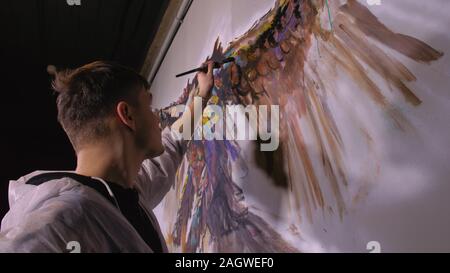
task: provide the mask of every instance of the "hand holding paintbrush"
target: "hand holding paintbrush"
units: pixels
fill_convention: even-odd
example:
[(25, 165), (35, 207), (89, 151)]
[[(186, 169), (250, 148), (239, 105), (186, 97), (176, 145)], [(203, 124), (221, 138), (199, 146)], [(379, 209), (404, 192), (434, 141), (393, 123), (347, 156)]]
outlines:
[[(192, 73), (199, 72), (207, 73), (208, 69), (208, 67), (206, 66), (202, 66), (176, 75), (176, 77), (181, 77)], [(220, 62), (214, 62), (213, 65), (213, 69), (221, 68), (222, 65), (226, 63), (232, 62), (236, 59), (234, 57), (230, 57), (225, 59)]]

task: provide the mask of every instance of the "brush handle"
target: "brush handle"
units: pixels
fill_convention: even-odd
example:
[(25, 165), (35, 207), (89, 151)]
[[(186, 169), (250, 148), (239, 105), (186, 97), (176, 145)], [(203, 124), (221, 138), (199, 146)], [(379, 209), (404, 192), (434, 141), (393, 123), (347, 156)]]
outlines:
[[(206, 66), (202, 66), (179, 74), (177, 75), (176, 76), (176, 77), (180, 77), (193, 73), (200, 72), (207, 73), (208, 67)], [(236, 59), (232, 57), (230, 57), (225, 59), (221, 62), (214, 62), (213, 70), (214, 69), (221, 68), (222, 65), (226, 63), (232, 62)]]

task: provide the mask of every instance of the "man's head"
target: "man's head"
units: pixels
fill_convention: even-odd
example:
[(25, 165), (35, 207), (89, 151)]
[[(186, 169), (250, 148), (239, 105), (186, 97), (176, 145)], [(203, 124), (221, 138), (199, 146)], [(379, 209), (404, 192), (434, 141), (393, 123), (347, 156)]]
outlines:
[(151, 110), (151, 96), (148, 82), (133, 70), (114, 63), (97, 61), (73, 70), (56, 73), (52, 88), (59, 93), (57, 100), (58, 119), (68, 136), (76, 152), (100, 142), (120, 138), (121, 143), (129, 143), (127, 149), (133, 149), (144, 152), (146, 156), (151, 157), (161, 154), (164, 150), (161, 141), (161, 131), (159, 127), (159, 120)]

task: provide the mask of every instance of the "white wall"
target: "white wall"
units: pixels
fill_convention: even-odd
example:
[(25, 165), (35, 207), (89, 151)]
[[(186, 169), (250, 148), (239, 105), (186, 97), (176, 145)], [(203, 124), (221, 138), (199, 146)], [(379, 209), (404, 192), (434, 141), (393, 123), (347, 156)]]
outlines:
[[(270, 221), (290, 241), (302, 251), (355, 251), (366, 252), (366, 244), (370, 241), (379, 241), (383, 251), (450, 251), (450, 149), (449, 145), (450, 135), (450, 56), (450, 33), (448, 29), (450, 18), (447, 14), (450, 9), (450, 0), (382, 0), (382, 6), (370, 6), (371, 11), (394, 31), (416, 37), (447, 53), (442, 59), (430, 66), (419, 64), (398, 54), (393, 54), (400, 60), (405, 63), (418, 78), (413, 88), (424, 102), (419, 108), (403, 108), (413, 125), (419, 129), (417, 134), (407, 135), (380, 126), (372, 128), (373, 133), (379, 140), (374, 151), (381, 163), (381, 171), (365, 200), (352, 206), (342, 221), (337, 217), (316, 217), (314, 222), (300, 221), (289, 212), (287, 199), (284, 191), (274, 187), (263, 171), (251, 166), (247, 177), (238, 181), (244, 192), (249, 206)], [(245, 32), (252, 24), (273, 6), (274, 0), (195, 0), (152, 86), (155, 106), (160, 107), (167, 105), (178, 97), (186, 84), (188, 78), (176, 79), (173, 75), (199, 65), (211, 51), (216, 38), (220, 36), (222, 42), (226, 43)], [(370, 155), (361, 155), (357, 148), (352, 148), (352, 135), (343, 133), (343, 138), (349, 148), (345, 159), (371, 160)], [(348, 170), (353, 175), (349, 181), (351, 190), (358, 190), (359, 179), (365, 170), (358, 168), (358, 161)], [(301, 237), (287, 232), (291, 223), (298, 226)], [(342, 82), (340, 92), (353, 92), (351, 83)], [(342, 120), (338, 120), (338, 126), (348, 126), (342, 115)], [(164, 211), (159, 207), (157, 213), (163, 221)], [(252, 155), (248, 152), (246, 156), (252, 166)]]

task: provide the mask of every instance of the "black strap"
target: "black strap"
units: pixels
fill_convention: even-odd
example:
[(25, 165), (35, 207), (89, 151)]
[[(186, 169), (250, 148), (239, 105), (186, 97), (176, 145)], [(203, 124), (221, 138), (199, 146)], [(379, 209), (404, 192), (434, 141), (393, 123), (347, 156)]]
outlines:
[(49, 173), (45, 173), (37, 175), (28, 180), (26, 184), (34, 185), (38, 186), (48, 181), (62, 178), (67, 177), (71, 178), (84, 185), (92, 188), (102, 195), (116, 207), (118, 207), (114, 199), (109, 193), (105, 185), (96, 179), (92, 179), (92, 178), (74, 173), (68, 172), (53, 172)]

